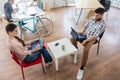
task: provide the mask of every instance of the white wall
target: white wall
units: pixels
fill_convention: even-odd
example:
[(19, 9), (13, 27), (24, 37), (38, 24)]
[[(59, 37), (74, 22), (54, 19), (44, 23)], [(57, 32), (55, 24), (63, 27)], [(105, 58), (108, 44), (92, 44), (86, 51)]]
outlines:
[(55, 9), (57, 7), (62, 7), (63, 5), (63, 0), (55, 0), (54, 5)]
[[(68, 0), (43, 0), (44, 7), (45, 9), (45, 4), (48, 2), (49, 3), (51, 8), (55, 8), (65, 6), (67, 6), (66, 3)], [(72, 1), (74, 0), (70, 0)]]
[(75, 0), (69, 0), (67, 1), (69, 6), (70, 3), (71, 4), (75, 4)]
[(112, 0), (111, 5), (111, 6), (115, 7), (120, 8), (120, 0)]

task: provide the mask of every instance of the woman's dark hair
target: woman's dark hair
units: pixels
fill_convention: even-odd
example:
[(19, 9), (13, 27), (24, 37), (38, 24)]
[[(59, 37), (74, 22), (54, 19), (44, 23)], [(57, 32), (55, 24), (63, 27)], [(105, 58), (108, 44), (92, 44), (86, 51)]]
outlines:
[[(17, 28), (17, 25), (11, 23), (7, 25), (6, 28), (6, 32), (8, 33), (14, 31), (15, 28)], [(15, 37), (18, 41), (22, 43), (23, 46), (25, 46), (25, 44), (23, 40), (16, 36)]]
[(10, 32), (14, 31), (15, 27), (16, 28), (18, 27), (14, 24), (11, 23), (6, 26), (6, 31), (7, 33)]
[(100, 7), (96, 9), (95, 12), (95, 13), (102, 14), (100, 15), (104, 14), (105, 10), (106, 9)]

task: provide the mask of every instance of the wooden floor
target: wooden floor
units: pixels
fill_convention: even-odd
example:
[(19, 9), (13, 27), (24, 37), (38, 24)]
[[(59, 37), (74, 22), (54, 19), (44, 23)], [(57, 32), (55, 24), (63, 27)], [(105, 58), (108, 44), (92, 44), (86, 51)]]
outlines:
[[(120, 56), (120, 15), (120, 11), (119, 9), (111, 8), (108, 14), (108, 20), (105, 18), (107, 20), (106, 24), (106, 30), (104, 35), (101, 41), (100, 49), (100, 53), (97, 57), (96, 54), (97, 45), (95, 45), (91, 48), (87, 65), (85, 69), (83, 80), (120, 80), (120, 62), (119, 64)], [(73, 57), (71, 56), (65, 57), (60, 59), (59, 63), (60, 67), (60, 69), (57, 73), (55, 70), (54, 64), (46, 67), (46, 74), (44, 75), (41, 68), (40, 64), (30, 67), (24, 69), (26, 80), (76, 80), (76, 76), (81, 63), (82, 49), (83, 48), (80, 44), (79, 46), (79, 52), (77, 64), (73, 64)], [(76, 29), (80, 29), (83, 24), (83, 20), (82, 17), (84, 17), (84, 14), (81, 15), (83, 15), (80, 20), (78, 26), (76, 26), (76, 21), (78, 14), (75, 13), (75, 11), (74, 7), (70, 7), (66, 8), (61, 8), (52, 10), (52, 11), (48, 13), (51, 14), (54, 24), (54, 31), (51, 36), (45, 37), (46, 42), (49, 42), (63, 38), (65, 38), (65, 37), (69, 39), (71, 37), (70, 32), (71, 31), (70, 27), (75, 27)], [(19, 66), (12, 60), (10, 56), (9, 51), (7, 48), (7, 36), (5, 32), (5, 24), (1, 23), (1, 20), (0, 22), (0, 80), (22, 80), (21, 70)], [(35, 37), (35, 35), (29, 33), (25, 35), (25, 40), (31, 39)]]

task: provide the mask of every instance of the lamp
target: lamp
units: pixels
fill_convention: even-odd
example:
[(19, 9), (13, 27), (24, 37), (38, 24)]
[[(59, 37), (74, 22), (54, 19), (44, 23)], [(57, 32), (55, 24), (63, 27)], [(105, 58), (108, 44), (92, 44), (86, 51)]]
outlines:
[(84, 8), (85, 9), (95, 9), (99, 7), (105, 8), (97, 1), (99, 0), (75, 0), (75, 6), (76, 8), (80, 8), (81, 10), (79, 16), (77, 20), (77, 23), (75, 24), (78, 24), (79, 19)]

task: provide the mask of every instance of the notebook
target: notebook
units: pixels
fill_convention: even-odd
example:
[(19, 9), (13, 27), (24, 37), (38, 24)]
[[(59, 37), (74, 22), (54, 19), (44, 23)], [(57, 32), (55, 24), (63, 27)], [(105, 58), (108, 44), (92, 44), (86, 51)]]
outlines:
[(73, 38), (77, 41), (80, 41), (81, 42), (87, 38), (87, 36), (79, 33), (77, 32), (71, 27), (71, 34)]

